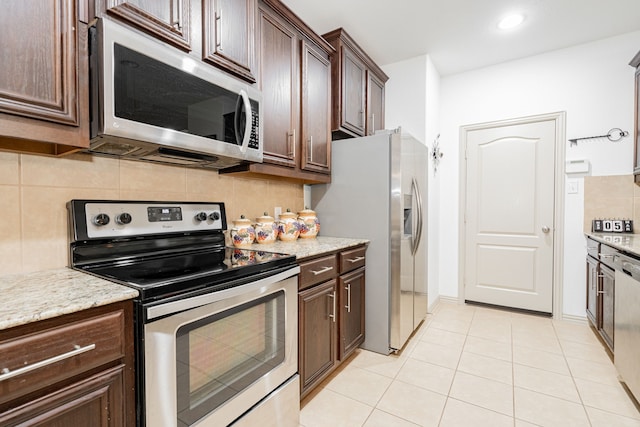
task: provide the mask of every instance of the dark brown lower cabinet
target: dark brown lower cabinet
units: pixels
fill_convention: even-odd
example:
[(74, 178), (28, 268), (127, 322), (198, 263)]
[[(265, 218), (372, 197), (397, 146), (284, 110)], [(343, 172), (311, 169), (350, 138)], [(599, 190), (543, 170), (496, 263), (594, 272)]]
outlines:
[(339, 359), (343, 360), (349, 356), (364, 340), (365, 336), (365, 318), (364, 314), (365, 300), (365, 269), (363, 267), (339, 277), (340, 301), (341, 312), (339, 321), (340, 325), (340, 348)]
[(303, 393), (326, 377), (334, 367), (337, 361), (337, 353), (336, 348), (337, 340), (336, 313), (337, 309), (336, 280), (334, 279), (300, 292), (299, 293), (299, 368), (301, 380), (301, 386)]
[(364, 342), (365, 336), (365, 259), (366, 245), (361, 245), (336, 252), (329, 252), (300, 262), (299, 289), (299, 372), (301, 379), (301, 399), (307, 395), (326, 378)]
[(602, 311), (600, 333), (603, 339), (612, 351), (614, 346), (614, 299), (615, 277), (614, 270), (601, 263), (600, 268), (601, 285)]
[(62, 426), (78, 426), (89, 425), (97, 427), (126, 427), (125, 413), (122, 409), (125, 393), (124, 379), (125, 375), (125, 365), (120, 365), (25, 404), (0, 415), (0, 425), (15, 425)]
[(618, 251), (614, 248), (587, 237), (586, 278), (586, 313), (588, 320), (613, 355), (614, 348), (614, 329), (615, 321), (614, 317), (615, 293), (615, 274), (613, 262)]
[(599, 329), (598, 319), (601, 319), (600, 311), (600, 307), (598, 295), (599, 288), (598, 273), (598, 260), (590, 256), (587, 256), (587, 300), (586, 313), (588, 318), (592, 323), (596, 329)]
[(0, 382), (0, 426), (46, 426), (50, 427), (93, 426), (126, 427), (135, 425), (135, 394), (133, 324), (133, 301), (123, 301), (74, 313), (22, 325), (0, 331), (0, 375), (6, 376)]

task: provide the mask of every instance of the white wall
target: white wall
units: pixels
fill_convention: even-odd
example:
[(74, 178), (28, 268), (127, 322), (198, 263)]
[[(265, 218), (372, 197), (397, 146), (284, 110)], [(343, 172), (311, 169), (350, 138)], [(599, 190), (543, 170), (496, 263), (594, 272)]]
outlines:
[[(402, 127), (403, 131), (411, 134), (431, 148), (436, 137), (439, 132), (439, 113), (440, 105), (439, 98), (440, 78), (429, 56), (422, 56), (381, 67), (389, 77), (385, 89), (385, 128), (391, 128)], [(433, 163), (424, 166), (429, 169), (429, 184), (427, 201), (428, 207), (427, 243), (428, 247), (428, 287), (430, 311), (437, 302), (439, 295), (438, 251), (439, 243), (439, 210), (438, 206), (439, 192), (438, 175), (433, 172)]]
[[(460, 161), (459, 154), (459, 126), (566, 110), (566, 138), (573, 138), (607, 134), (609, 129), (618, 127), (633, 134), (633, 114), (634, 70), (627, 64), (640, 48), (640, 31), (620, 36), (460, 74), (442, 77), (440, 91), (440, 143), (444, 154), (438, 174), (439, 184), (439, 227), (441, 234), (438, 256), (440, 295), (458, 297), (458, 209)], [(579, 189), (578, 194), (565, 194), (565, 229), (563, 314), (575, 316), (584, 316), (585, 283), (583, 221), (583, 178), (568, 177), (578, 181)], [(571, 147), (567, 141), (566, 159), (589, 159), (592, 175), (630, 174), (632, 170), (632, 136), (615, 143), (604, 140), (578, 143), (577, 147)]]

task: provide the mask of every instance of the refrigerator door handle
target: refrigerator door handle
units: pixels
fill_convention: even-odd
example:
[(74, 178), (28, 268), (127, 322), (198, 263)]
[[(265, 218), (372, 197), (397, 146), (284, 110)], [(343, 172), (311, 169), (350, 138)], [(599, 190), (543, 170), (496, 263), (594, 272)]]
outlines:
[(416, 233), (413, 244), (412, 251), (412, 255), (415, 255), (419, 247), (422, 235), (423, 221), (423, 209), (422, 198), (418, 186), (417, 182), (414, 177), (412, 180), (412, 188), (416, 198), (417, 206), (417, 228)]

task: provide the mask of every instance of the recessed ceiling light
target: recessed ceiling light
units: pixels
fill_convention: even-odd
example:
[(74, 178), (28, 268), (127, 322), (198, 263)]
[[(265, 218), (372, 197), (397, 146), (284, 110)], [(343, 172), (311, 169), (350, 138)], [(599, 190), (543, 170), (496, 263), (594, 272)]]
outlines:
[(524, 20), (524, 16), (521, 14), (511, 14), (504, 17), (498, 24), (498, 28), (502, 30), (507, 30), (519, 26)]

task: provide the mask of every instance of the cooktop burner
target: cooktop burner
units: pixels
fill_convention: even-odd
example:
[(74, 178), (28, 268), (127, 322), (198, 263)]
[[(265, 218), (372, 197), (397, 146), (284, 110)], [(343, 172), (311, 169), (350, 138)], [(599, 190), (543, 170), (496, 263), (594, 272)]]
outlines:
[(210, 291), (239, 285), (249, 277), (253, 279), (270, 274), (277, 270), (295, 265), (295, 256), (254, 250), (225, 247), (225, 240), (223, 232), (226, 228), (224, 203), (110, 201), (72, 200), (68, 205), (70, 215), (71, 233), (70, 255), (71, 267), (137, 289), (143, 302), (169, 297), (206, 288)]

